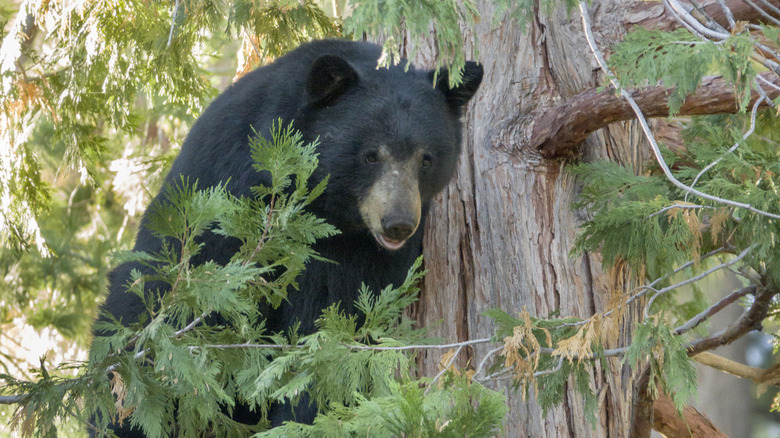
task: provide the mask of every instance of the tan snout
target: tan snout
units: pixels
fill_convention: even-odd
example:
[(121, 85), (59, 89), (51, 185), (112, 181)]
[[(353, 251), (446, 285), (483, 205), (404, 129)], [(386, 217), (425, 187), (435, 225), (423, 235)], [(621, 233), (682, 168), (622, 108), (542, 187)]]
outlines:
[(388, 249), (393, 250), (401, 248), (409, 237), (413, 235), (419, 226), (421, 214), (421, 203), (418, 179), (418, 165), (416, 160), (409, 160), (405, 162), (386, 162), (383, 171), (360, 204), (361, 215), (367, 227), (379, 244)]

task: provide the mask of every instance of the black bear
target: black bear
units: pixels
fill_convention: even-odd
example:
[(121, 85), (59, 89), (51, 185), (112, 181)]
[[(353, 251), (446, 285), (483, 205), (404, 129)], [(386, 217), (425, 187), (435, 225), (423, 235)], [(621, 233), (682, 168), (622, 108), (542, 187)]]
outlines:
[[(299, 290), (290, 290), (287, 302), (267, 316), (267, 328), (280, 332), (297, 320), (301, 322), (300, 331), (305, 334), (313, 332), (315, 318), (329, 305), (338, 301), (350, 313), (362, 282), (376, 292), (389, 284), (400, 285), (421, 250), (423, 225), (431, 198), (445, 187), (453, 174), (461, 146), (461, 110), (481, 85), (483, 67), (468, 61), (459, 87), (449, 89), (447, 72), (422, 71), (406, 67), (406, 61), (389, 68), (376, 68), (382, 49), (374, 43), (326, 40), (305, 44), (267, 66), (246, 75), (215, 99), (193, 126), (165, 181), (172, 185), (185, 176), (203, 188), (230, 180), (226, 188), (236, 195), (250, 195), (250, 187), (265, 183), (263, 175), (253, 169), (248, 142), (253, 129), (266, 136), (275, 120), (291, 121), (307, 142), (318, 138), (319, 167), (312, 178), (314, 184), (329, 175), (327, 189), (311, 206), (311, 211), (339, 229), (342, 234), (316, 242), (314, 248), (320, 255), (338, 263), (310, 262), (298, 280)], [(137, 320), (144, 308), (138, 297), (125, 291), (131, 269), (138, 267), (127, 263), (112, 271), (110, 292), (102, 308), (126, 324)], [(237, 242), (209, 233), (203, 236), (204, 249), (201, 257), (225, 264), (238, 249)], [(161, 243), (141, 222), (134, 249), (149, 252), (160, 250)], [(121, 436), (143, 436), (139, 430), (131, 430), (126, 426), (114, 432)], [(314, 412), (299, 412), (296, 421), (312, 422)], [(279, 424), (285, 415), (272, 412), (272, 424)], [(161, 202), (166, 194), (162, 191), (152, 202)]]

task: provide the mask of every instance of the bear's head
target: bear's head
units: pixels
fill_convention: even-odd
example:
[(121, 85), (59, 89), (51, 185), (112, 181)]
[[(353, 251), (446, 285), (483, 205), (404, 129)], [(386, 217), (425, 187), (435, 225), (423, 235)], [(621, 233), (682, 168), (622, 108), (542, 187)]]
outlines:
[(474, 62), (466, 62), (461, 84), (451, 90), (447, 71), (422, 71), (406, 67), (404, 63), (388, 68), (376, 68), (376, 58), (361, 62), (335, 55), (323, 55), (314, 60), (307, 78), (305, 104), (296, 119), (296, 126), (311, 140), (318, 138), (320, 163), (313, 179), (315, 183), (329, 175), (329, 182), (325, 192), (311, 208), (346, 234), (370, 234), (383, 248), (396, 251), (420, 228), (422, 216), (433, 196), (443, 189), (454, 173), (461, 143), (461, 114), (464, 106), (478, 89), (483, 75), (482, 67)]

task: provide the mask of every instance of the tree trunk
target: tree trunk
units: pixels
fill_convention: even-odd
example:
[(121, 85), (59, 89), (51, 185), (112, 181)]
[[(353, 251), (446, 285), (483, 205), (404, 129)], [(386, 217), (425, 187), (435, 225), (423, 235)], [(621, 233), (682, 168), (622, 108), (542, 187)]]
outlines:
[[(538, 12), (525, 32), (515, 23), (492, 24), (492, 0), (479, 1), (480, 22), (466, 31), (466, 41), (476, 41), (486, 76), (465, 117), (464, 147), (455, 178), (431, 206), (424, 245), (425, 265), (428, 272), (416, 316), (423, 326), (435, 327), (432, 334), (454, 342), (491, 336), (495, 328), (482, 312), (497, 307), (515, 314), (525, 307), (534, 316), (545, 316), (557, 311), (564, 315), (587, 317), (605, 309), (610, 291), (623, 280), (620, 274), (602, 272), (598, 255), (569, 256), (582, 216), (572, 208), (579, 187), (567, 168), (572, 159), (544, 158), (529, 137), (534, 116), (600, 84), (601, 74), (586, 42), (577, 10), (568, 15), (564, 9), (551, 14)], [(503, 434), (508, 437), (627, 437), (631, 419), (632, 370), (620, 365), (620, 359), (609, 359), (607, 369), (595, 368), (592, 388), (599, 397), (598, 422), (593, 426), (585, 420), (582, 398), (569, 389), (563, 403), (544, 414), (535, 401), (533, 388), (527, 398), (510, 388), (512, 381), (496, 382), (495, 388), (507, 388), (510, 409)], [(611, 158), (639, 170), (647, 147), (635, 122), (618, 122), (588, 137), (579, 148), (579, 159)], [(611, 14), (626, 2), (606, 0), (592, 2), (590, 9), (594, 23), (612, 23), (610, 29), (594, 29), (602, 47), (612, 44), (626, 32), (621, 21)], [(461, 355), (460, 366), (476, 367), (491, 347), (481, 345)], [(421, 357), (421, 372), (435, 376), (441, 354), (432, 350)], [(607, 348), (627, 345), (635, 318), (630, 312), (622, 322), (621, 338)], [(415, 65), (432, 67), (435, 52), (429, 47), (418, 47)]]
[[(478, 47), (479, 60), (485, 67), (485, 77), (464, 118), (464, 146), (455, 178), (433, 203), (428, 220), (424, 248), (426, 275), (423, 294), (413, 314), (423, 326), (433, 327), (431, 334), (454, 342), (493, 336), (493, 324), (482, 312), (495, 307), (515, 314), (525, 307), (532, 316), (544, 317), (556, 311), (565, 316), (587, 317), (606, 310), (611, 295), (634, 289), (628, 266), (618, 266), (604, 273), (598, 254), (569, 255), (584, 214), (572, 208), (580, 186), (566, 168), (571, 162), (611, 159), (639, 173), (652, 154), (631, 109), (610, 92), (597, 89), (605, 78), (588, 46), (578, 10), (567, 13), (563, 7), (550, 14), (535, 10), (527, 30), (510, 21), (493, 21), (493, 0), (478, 0), (479, 19), (475, 25), (464, 27), (465, 41)], [(569, 388), (562, 404), (543, 414), (530, 389), (528, 396), (511, 389), (512, 381), (491, 382), (498, 389), (507, 388), (509, 408), (504, 434), (509, 437), (647, 437), (653, 424), (654, 406), (639, 381), (643, 370), (633, 370), (612, 358), (594, 365), (592, 387), (599, 399), (596, 425), (586, 422), (582, 398)], [(666, 30), (680, 26), (660, 2), (612, 0), (593, 0), (587, 5), (593, 33), (602, 52), (607, 53), (634, 26)], [(736, 112), (734, 94), (719, 78), (707, 78), (682, 106), (680, 115)], [(756, 304), (723, 334), (692, 345), (691, 355), (731, 342), (754, 328), (765, 314), (769, 292), (756, 296)], [(723, 6), (728, 6), (735, 20), (755, 23), (760, 16), (741, 0), (704, 0), (703, 11), (727, 27)], [(632, 91), (638, 106), (650, 117), (665, 117), (668, 88), (651, 87)], [(433, 31), (429, 40), (411, 48), (414, 38), (407, 38), (401, 50), (420, 67), (433, 67), (436, 55)], [(628, 347), (634, 325), (640, 321), (640, 299), (619, 318), (619, 335), (604, 348)], [(677, 135), (679, 127), (664, 118), (653, 121), (654, 134), (671, 148), (682, 147)], [(460, 354), (458, 366), (476, 368), (493, 346), (480, 344)], [(437, 374), (441, 353), (429, 351), (420, 358), (420, 371), (428, 376)], [(765, 89), (772, 100), (780, 95), (780, 86)], [(778, 76), (767, 73), (766, 80), (779, 83)], [(766, 0), (779, 8), (780, 0)]]

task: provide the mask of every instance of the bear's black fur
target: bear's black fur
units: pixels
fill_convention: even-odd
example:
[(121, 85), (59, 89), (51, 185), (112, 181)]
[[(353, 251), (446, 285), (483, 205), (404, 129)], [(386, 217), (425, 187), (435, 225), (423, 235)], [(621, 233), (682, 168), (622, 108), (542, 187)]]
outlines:
[[(381, 48), (371, 43), (327, 40), (305, 44), (269, 65), (246, 75), (222, 93), (196, 121), (171, 169), (165, 183), (176, 184), (184, 175), (203, 189), (230, 180), (226, 188), (235, 195), (250, 195), (249, 188), (264, 183), (263, 175), (253, 169), (248, 141), (253, 129), (265, 136), (275, 120), (292, 121), (307, 142), (318, 139), (319, 166), (312, 179), (314, 183), (330, 175), (326, 191), (311, 206), (312, 212), (338, 228), (342, 234), (315, 243), (314, 249), (337, 264), (312, 261), (298, 279), (299, 289), (289, 291), (288, 301), (268, 315), (267, 328), (281, 332), (297, 320), (301, 322), (301, 333), (310, 334), (322, 309), (337, 301), (350, 313), (362, 282), (376, 292), (389, 284), (399, 285), (421, 252), (422, 230), (429, 202), (449, 181), (454, 172), (461, 141), (461, 110), (481, 84), (482, 66), (467, 62), (462, 85), (450, 90), (446, 71), (440, 73), (434, 87), (434, 73), (405, 67), (405, 61), (391, 68), (376, 68)], [(125, 292), (130, 271), (138, 265), (124, 264), (112, 271), (110, 292), (102, 308), (126, 324), (136, 320), (145, 309), (137, 296)], [(206, 232), (199, 263), (211, 259), (224, 265), (238, 249), (237, 242)], [(158, 239), (142, 224), (136, 239), (135, 250), (154, 252), (162, 247)], [(297, 412), (296, 421), (311, 422), (315, 412)], [(287, 418), (284, 413), (272, 412), (272, 423), (277, 424)], [(143, 436), (139, 431), (115, 430), (119, 436)], [(163, 190), (152, 202), (161, 202), (166, 194)]]

